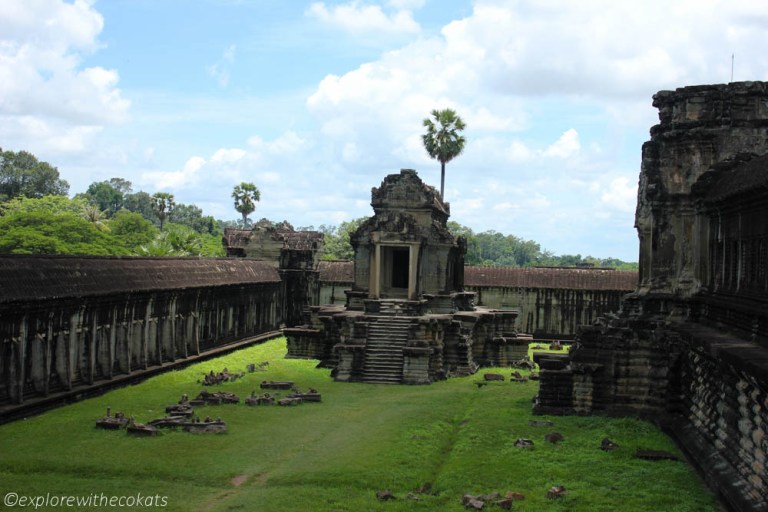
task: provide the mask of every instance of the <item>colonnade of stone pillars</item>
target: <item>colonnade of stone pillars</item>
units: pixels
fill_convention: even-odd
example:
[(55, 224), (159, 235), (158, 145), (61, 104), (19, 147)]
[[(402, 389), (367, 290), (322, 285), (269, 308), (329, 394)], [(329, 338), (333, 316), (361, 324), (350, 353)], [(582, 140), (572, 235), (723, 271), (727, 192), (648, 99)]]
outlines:
[(280, 303), (281, 288), (278, 283), (119, 294), (75, 300), (49, 300), (26, 304), (12, 304), (0, 308), (0, 376), (0, 403), (22, 403), (27, 399), (69, 390), (79, 385), (92, 385), (98, 381), (136, 372), (199, 354), (224, 343), (277, 329), (283, 319), (276, 305)]

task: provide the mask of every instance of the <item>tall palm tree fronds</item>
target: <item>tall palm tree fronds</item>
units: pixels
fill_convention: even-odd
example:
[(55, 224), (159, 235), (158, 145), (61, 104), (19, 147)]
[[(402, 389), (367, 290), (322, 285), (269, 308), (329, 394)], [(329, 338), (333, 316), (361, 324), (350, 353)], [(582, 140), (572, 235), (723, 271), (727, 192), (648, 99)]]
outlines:
[(425, 118), (422, 125), (428, 129), (422, 137), (424, 147), (431, 158), (438, 160), (441, 164), (441, 185), (440, 190), (441, 200), (444, 196), (445, 164), (462, 153), (467, 140), (459, 133), (467, 126), (454, 110), (446, 109), (439, 111), (435, 109), (431, 113), (432, 118)]
[(234, 187), (232, 197), (234, 200), (234, 208), (242, 215), (244, 227), (248, 225), (248, 217), (256, 208), (256, 204), (260, 199), (260, 191), (253, 183), (244, 182)]
[(162, 232), (166, 218), (170, 217), (171, 214), (175, 205), (175, 202), (173, 194), (167, 193), (155, 193), (151, 198), (152, 205), (154, 212), (158, 217), (160, 221), (160, 229)]

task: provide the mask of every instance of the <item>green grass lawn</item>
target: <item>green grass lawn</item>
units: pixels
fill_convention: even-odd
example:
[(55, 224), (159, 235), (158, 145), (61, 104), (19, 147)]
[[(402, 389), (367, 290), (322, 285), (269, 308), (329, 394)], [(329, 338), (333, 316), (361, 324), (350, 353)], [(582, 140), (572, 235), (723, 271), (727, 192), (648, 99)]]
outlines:
[[(153, 378), (136, 385), (0, 427), (0, 495), (12, 492), (25, 496), (46, 495), (165, 496), (168, 511), (460, 511), (462, 495), (514, 491), (524, 494), (526, 499), (514, 503), (515, 511), (717, 511), (716, 502), (689, 465), (679, 461), (646, 461), (632, 457), (637, 448), (661, 449), (678, 453), (673, 443), (654, 426), (640, 420), (587, 417), (540, 417), (531, 415), (531, 401), (538, 383), (494, 382), (478, 388), (483, 375), (452, 379), (427, 386), (391, 386), (332, 382), (328, 370), (315, 369), (315, 361), (283, 360), (286, 341), (282, 338)], [(244, 371), (247, 364), (269, 360), (268, 371), (248, 374), (241, 380), (208, 389), (235, 392), (244, 400), (261, 380), (294, 380), (302, 390), (312, 386), (322, 392), (323, 402), (290, 407), (249, 407), (243, 404), (199, 407), (200, 416), (222, 417), (230, 427), (226, 434), (195, 434), (166, 430), (158, 437), (134, 438), (121, 431), (96, 430), (94, 423), (110, 407), (144, 422), (164, 415), (164, 407), (177, 401), (183, 392), (193, 397), (203, 388), (197, 381), (210, 370)], [(561, 500), (547, 500), (546, 493), (552, 485), (564, 485), (568, 492)], [(379, 503), (374, 492), (389, 488), (399, 499)], [(554, 430), (564, 434), (564, 441), (555, 445), (544, 442), (544, 435)], [(605, 436), (621, 446), (611, 453), (598, 449)], [(519, 449), (513, 444), (520, 436), (534, 440), (534, 449)], [(554, 427), (529, 426), (530, 419), (554, 421)], [(409, 500), (406, 496), (427, 484), (432, 489)], [(509, 376), (510, 369), (487, 369)], [(75, 510), (109, 510), (95, 507)]]

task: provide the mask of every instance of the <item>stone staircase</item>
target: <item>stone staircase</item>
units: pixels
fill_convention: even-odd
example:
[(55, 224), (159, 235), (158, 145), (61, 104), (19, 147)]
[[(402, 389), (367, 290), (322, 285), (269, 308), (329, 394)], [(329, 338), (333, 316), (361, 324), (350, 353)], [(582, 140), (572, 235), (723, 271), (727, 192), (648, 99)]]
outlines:
[(407, 343), (411, 318), (386, 315), (373, 317), (377, 320), (369, 323), (366, 345), (362, 382), (375, 383), (389, 383), (394, 384), (401, 383), (403, 378), (403, 367), (404, 361), (403, 350)]

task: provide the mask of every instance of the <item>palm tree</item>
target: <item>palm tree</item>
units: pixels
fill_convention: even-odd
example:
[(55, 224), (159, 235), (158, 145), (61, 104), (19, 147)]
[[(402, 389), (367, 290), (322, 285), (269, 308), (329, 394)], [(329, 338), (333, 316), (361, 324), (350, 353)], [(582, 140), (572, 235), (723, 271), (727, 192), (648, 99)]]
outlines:
[(162, 232), (166, 218), (170, 216), (173, 210), (175, 203), (173, 194), (165, 193), (155, 193), (151, 198), (152, 205), (154, 212), (158, 217), (160, 221), (160, 229)]
[(106, 232), (110, 232), (108, 225), (104, 221), (106, 217), (106, 213), (100, 209), (97, 205), (91, 204), (85, 204), (82, 209), (82, 217), (93, 224), (99, 231)]
[(256, 202), (260, 201), (260, 191), (253, 183), (243, 182), (239, 185), (235, 186), (232, 194), (235, 209), (242, 215), (243, 226), (247, 226), (249, 222), (248, 217), (256, 208)]
[(454, 110), (446, 109), (439, 111), (435, 109), (430, 113), (433, 119), (425, 118), (422, 125), (428, 129), (422, 137), (425, 148), (431, 158), (436, 159), (441, 162), (441, 182), (440, 195), (442, 200), (444, 193), (445, 164), (462, 153), (467, 140), (459, 133), (467, 126)]

